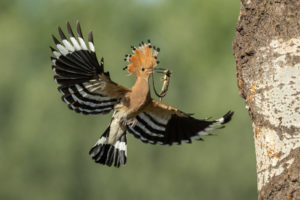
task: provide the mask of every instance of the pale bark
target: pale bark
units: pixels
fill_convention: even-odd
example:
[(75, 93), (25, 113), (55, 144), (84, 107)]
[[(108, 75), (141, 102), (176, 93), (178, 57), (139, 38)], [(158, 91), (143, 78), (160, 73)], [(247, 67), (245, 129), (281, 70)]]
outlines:
[(236, 34), (233, 46), (236, 60), (238, 84), (240, 91), (240, 95), (245, 99), (247, 108), (251, 117), (254, 135), (257, 166), (257, 179), (258, 195), (259, 199), (300, 199), (300, 0), (242, 0), (240, 13), (236, 29)]

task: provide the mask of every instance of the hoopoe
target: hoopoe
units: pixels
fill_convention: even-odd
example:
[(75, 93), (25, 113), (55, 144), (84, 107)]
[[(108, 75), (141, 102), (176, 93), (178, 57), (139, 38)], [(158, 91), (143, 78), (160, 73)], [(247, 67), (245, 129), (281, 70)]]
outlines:
[(177, 144), (178, 146), (182, 142), (190, 143), (194, 140), (203, 140), (202, 136), (209, 135), (209, 131), (216, 127), (220, 127), (231, 120), (233, 112), (229, 111), (224, 116), (219, 119), (210, 121), (205, 119), (196, 119), (176, 108), (151, 98), (148, 80), (151, 74), (161, 70), (160, 68), (154, 68), (158, 65), (157, 57), (160, 49), (153, 46), (150, 42), (140, 44), (137, 48), (132, 46), (132, 54), (126, 56), (125, 60), (130, 63), (124, 68), (132, 75), (136, 75), (136, 81), (131, 89), (126, 88), (112, 81), (108, 72), (104, 72), (104, 62), (103, 58), (98, 62), (96, 55), (92, 32), (88, 33), (88, 43), (85, 43), (79, 22), (77, 22), (77, 37), (73, 32), (69, 22), (67, 22), (67, 30), (69, 37), (67, 38), (60, 27), (57, 28), (62, 42), (52, 35), (55, 44), (57, 49), (50, 47), (54, 57), (50, 57), (53, 63), (52, 68), (55, 73), (54, 79), (59, 86), (58, 89), (62, 96), (62, 100), (67, 104), (70, 109), (82, 114), (106, 114), (114, 110), (110, 124), (100, 138), (89, 152), (90, 155), (95, 162), (105, 165), (119, 167), (126, 164), (127, 156), (127, 148), (126, 131), (130, 132), (137, 138), (145, 143), (167, 145)]

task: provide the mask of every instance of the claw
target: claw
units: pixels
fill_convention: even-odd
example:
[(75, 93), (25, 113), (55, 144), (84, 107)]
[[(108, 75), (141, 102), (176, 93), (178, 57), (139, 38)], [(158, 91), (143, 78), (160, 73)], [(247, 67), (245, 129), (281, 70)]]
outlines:
[(122, 126), (131, 126), (129, 127), (134, 128), (137, 123), (137, 120), (133, 119), (128, 119), (130, 120), (125, 119), (121, 119), (121, 122), (120, 122)]
[(137, 120), (129, 120), (127, 123), (128, 126), (129, 124), (131, 128), (134, 128), (137, 123)]

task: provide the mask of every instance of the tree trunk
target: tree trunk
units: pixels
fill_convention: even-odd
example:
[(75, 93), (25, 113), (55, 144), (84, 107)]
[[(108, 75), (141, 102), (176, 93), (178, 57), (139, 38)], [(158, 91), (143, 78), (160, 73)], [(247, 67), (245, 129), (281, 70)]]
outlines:
[(240, 90), (240, 95), (245, 99), (247, 108), (251, 117), (254, 135), (257, 165), (257, 177), (258, 199), (276, 199), (280, 200), (291, 199), (300, 199), (300, 0), (241, 0), (241, 7), (238, 22), (236, 26), (236, 34), (233, 46), (237, 69), (238, 86)]

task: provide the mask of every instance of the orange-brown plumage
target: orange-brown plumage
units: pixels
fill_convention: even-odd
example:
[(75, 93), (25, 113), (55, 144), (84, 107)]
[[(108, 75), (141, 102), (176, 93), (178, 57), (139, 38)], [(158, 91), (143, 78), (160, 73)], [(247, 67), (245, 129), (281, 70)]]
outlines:
[(157, 59), (159, 48), (152, 47), (150, 41), (146, 44), (142, 43), (138, 48), (133, 47), (133, 54), (126, 56), (125, 60), (130, 63), (124, 68), (131, 74), (136, 76), (136, 81), (131, 89), (126, 88), (116, 83), (111, 80), (108, 72), (104, 72), (104, 59), (99, 64), (96, 56), (93, 37), (92, 33), (89, 34), (88, 43), (84, 41), (79, 22), (77, 22), (77, 37), (73, 32), (69, 23), (67, 23), (68, 39), (59, 27), (58, 31), (61, 38), (61, 42), (53, 36), (53, 39), (57, 49), (51, 47), (54, 57), (50, 57), (53, 63), (52, 67), (55, 73), (54, 79), (59, 85), (58, 89), (62, 95), (62, 100), (67, 103), (69, 108), (77, 112), (85, 114), (96, 114), (100, 113), (105, 114), (114, 110), (111, 122), (109, 126), (94, 146), (89, 152), (95, 162), (109, 166), (113, 165), (117, 167), (126, 163), (127, 154), (126, 139), (126, 131), (130, 132), (136, 137), (146, 143), (167, 145), (178, 144), (182, 142), (191, 143), (192, 140), (202, 140), (202, 135), (207, 135), (209, 131), (215, 126), (224, 124), (231, 120), (233, 112), (229, 112), (221, 118), (217, 120), (209, 121), (201, 119), (196, 119), (174, 107), (151, 98), (148, 80), (150, 75), (159, 69), (156, 68), (158, 63)]
[(128, 57), (130, 58), (126, 60), (128, 60), (130, 64), (127, 67), (128, 72), (131, 74), (138, 76), (139, 76), (143, 74), (140, 74), (140, 69), (143, 68), (147, 70), (150, 70), (154, 68), (157, 64), (156, 55), (157, 57), (158, 53), (155, 49), (152, 48), (150, 41), (148, 44), (144, 44), (140, 46), (137, 48), (133, 47), (133, 54)]

